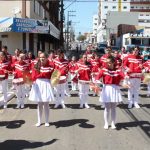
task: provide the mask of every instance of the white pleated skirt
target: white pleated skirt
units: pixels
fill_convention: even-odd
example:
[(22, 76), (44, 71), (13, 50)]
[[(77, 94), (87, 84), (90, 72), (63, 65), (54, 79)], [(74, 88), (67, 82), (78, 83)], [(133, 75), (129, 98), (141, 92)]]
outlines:
[(37, 79), (35, 83), (33, 83), (30, 93), (29, 98), (29, 100), (37, 102), (47, 102), (54, 101), (53, 87), (52, 89), (52, 87), (49, 79), (44, 79), (40, 78), (38, 79)]
[(110, 85), (104, 85), (102, 89), (102, 91), (100, 95), (99, 101), (103, 103), (114, 102), (116, 102), (117, 103), (122, 101), (122, 98), (120, 88), (119, 86), (112, 84)]

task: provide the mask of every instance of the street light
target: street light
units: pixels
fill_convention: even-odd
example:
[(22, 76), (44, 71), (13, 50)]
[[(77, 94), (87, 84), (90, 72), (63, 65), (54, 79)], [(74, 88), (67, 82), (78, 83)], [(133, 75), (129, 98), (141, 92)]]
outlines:
[(70, 13), (73, 13), (77, 11), (68, 11), (67, 16), (67, 39), (66, 43), (67, 45), (66, 44), (67, 48), (68, 51), (69, 43), (69, 25), (70, 21), (69, 23), (69, 17), (73, 16), (77, 16), (75, 15), (70, 15)]

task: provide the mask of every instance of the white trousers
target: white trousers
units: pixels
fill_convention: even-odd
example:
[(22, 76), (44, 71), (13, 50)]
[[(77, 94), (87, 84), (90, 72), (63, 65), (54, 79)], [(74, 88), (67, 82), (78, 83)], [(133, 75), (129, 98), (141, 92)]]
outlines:
[[(76, 82), (72, 81), (71, 82), (71, 87), (73, 91), (76, 90), (77, 90), (77, 88), (78, 84)], [(71, 77), (75, 75), (73, 74), (71, 74)]]
[(80, 104), (82, 106), (84, 105), (82, 104), (87, 104), (88, 102), (89, 95), (88, 97), (89, 91), (89, 84), (82, 83), (78, 83), (79, 92)]
[(150, 94), (150, 83), (148, 83), (147, 86), (148, 90), (148, 94)]
[(55, 104), (60, 105), (60, 104), (64, 104), (65, 94), (66, 83), (62, 83), (64, 84), (58, 84), (54, 87), (55, 97), (56, 95), (55, 100)]
[(22, 85), (15, 85), (16, 92), (17, 100), (17, 104), (20, 105), (24, 105), (25, 95), (26, 94), (25, 91), (25, 84), (20, 84)]
[(129, 103), (133, 104), (134, 103), (138, 103), (139, 101), (139, 92), (140, 88), (141, 80), (140, 78), (130, 78), (129, 81), (130, 86), (131, 86), (128, 90), (128, 99)]
[(0, 81), (2, 91), (4, 95), (4, 103), (7, 103), (7, 95), (8, 83), (8, 79), (4, 79), (6, 80)]

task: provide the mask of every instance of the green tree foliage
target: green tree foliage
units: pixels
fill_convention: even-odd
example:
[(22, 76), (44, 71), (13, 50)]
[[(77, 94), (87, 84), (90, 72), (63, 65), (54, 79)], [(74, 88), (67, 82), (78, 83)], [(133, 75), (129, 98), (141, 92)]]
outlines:
[(79, 35), (77, 38), (78, 41), (83, 41), (87, 38), (83, 35)]

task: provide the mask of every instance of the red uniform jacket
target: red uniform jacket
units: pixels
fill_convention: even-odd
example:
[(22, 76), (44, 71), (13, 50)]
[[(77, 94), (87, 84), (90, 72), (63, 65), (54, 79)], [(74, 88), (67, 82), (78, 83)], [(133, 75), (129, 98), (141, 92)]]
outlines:
[(77, 70), (80, 70), (78, 72), (78, 76), (79, 80), (83, 80), (88, 81), (91, 79), (91, 73), (92, 67), (90, 63), (88, 62), (87, 66), (86, 64), (85, 64), (81, 61), (80, 60), (77, 64)]
[(69, 64), (68, 60), (64, 59), (61, 59), (58, 58), (54, 59), (54, 68), (60, 71), (61, 72), (61, 76), (67, 76), (69, 69), (69, 65), (67, 64)]
[(54, 70), (54, 68), (52, 68), (49, 64), (48, 62), (45, 66), (41, 66), (39, 71), (38, 71), (34, 68), (32, 68), (32, 79), (34, 82), (37, 78), (50, 79), (51, 77), (51, 75)]
[(23, 78), (25, 72), (29, 72), (30, 71), (29, 66), (28, 64), (23, 61), (24, 62), (18, 62), (18, 60), (15, 64), (14, 77), (15, 78)]
[(5, 75), (4, 79), (8, 79), (8, 72), (6, 71), (11, 71), (11, 66), (9, 62), (7, 61), (2, 61), (4, 62), (0, 62), (0, 75)]
[[(142, 68), (138, 65), (142, 65), (143, 61), (141, 56), (136, 56), (132, 54), (127, 57), (126, 58), (124, 61), (124, 65), (123, 63), (125, 69), (126, 69), (128, 73), (131, 78), (141, 78), (141, 76), (137, 74), (143, 73), (142, 72)], [(131, 71), (128, 71), (129, 70)]]
[(119, 69), (114, 69), (112, 70), (107, 68), (103, 68), (99, 73), (99, 74), (96, 78), (96, 80), (99, 80), (101, 77), (103, 79), (103, 83), (106, 84), (112, 84), (119, 85), (120, 81), (124, 79), (124, 73)]
[(150, 72), (150, 60), (148, 60), (143, 64), (144, 70), (145, 68), (146, 72)]

